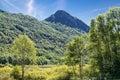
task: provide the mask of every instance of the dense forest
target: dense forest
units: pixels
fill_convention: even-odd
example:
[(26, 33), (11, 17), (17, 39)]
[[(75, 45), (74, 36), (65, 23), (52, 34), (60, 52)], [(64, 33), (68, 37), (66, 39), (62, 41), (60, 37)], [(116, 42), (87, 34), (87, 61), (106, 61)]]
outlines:
[[(9, 54), (9, 48), (14, 39), (19, 35), (25, 34), (36, 44), (37, 54), (37, 64), (41, 65), (42, 64), (55, 64), (60, 63), (61, 58), (64, 54), (65, 50), (65, 44), (72, 40), (74, 36), (83, 34), (85, 32), (83, 31), (79, 31), (73, 28), (71, 28), (67, 26), (63, 25), (59, 23), (55, 24), (56, 23), (51, 23), (44, 21), (40, 21), (31, 16), (20, 14), (15, 14), (11, 13), (1, 10), (0, 11), (0, 55), (3, 55), (1, 56), (0, 57), (0, 63), (4, 64), (9, 63), (10, 63), (14, 65), (16, 64), (16, 60)], [(10, 61), (11, 60), (13, 61)]]
[(119, 80), (120, 78), (120, 23), (120, 7), (115, 7), (117, 8), (112, 8), (107, 11), (106, 13), (98, 15), (96, 18), (91, 20), (90, 26), (90, 30), (87, 34), (83, 31), (79, 31), (76, 29), (57, 23), (57, 24), (44, 21), (39, 21), (36, 19), (32, 17), (26, 15), (18, 14), (12, 14), (1, 10), (0, 13), (0, 64), (1, 62), (0, 69), (0, 80)]

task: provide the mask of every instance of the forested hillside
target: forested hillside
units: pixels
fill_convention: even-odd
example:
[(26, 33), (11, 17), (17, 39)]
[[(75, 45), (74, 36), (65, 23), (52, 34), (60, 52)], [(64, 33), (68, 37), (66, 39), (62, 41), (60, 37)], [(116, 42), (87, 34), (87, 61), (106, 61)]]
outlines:
[(60, 56), (64, 55), (65, 48), (65, 44), (71, 40), (76, 35), (80, 35), (85, 32), (82, 31), (80, 32), (73, 28), (71, 28), (67, 26), (61, 24), (57, 24), (51, 23), (44, 21), (40, 21), (36, 19), (33, 17), (26, 15), (20, 14), (22, 13), (17, 14), (11, 13), (1, 10), (0, 11), (0, 56), (0, 63), (5, 63), (10, 62), (9, 59), (11, 59), (8, 49), (9, 47), (10, 49), (11, 44), (16, 37), (21, 34), (25, 34), (29, 36), (29, 38), (31, 38), (36, 45), (37, 51), (38, 60), (38, 64), (43, 64), (54, 63), (58, 63), (56, 62), (60, 61)]

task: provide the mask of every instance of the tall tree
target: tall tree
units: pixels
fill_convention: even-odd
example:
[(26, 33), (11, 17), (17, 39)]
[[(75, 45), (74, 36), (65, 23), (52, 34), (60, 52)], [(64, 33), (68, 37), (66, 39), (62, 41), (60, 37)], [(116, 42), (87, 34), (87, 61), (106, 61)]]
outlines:
[(112, 70), (111, 75), (113, 76), (117, 76), (115, 75), (119, 76), (120, 76), (120, 75), (117, 74), (120, 74), (120, 70), (119, 72), (120, 68), (119, 69), (120, 64), (120, 43), (119, 45), (120, 41), (120, 8), (119, 7), (117, 8), (112, 8), (105, 14), (107, 14), (106, 18), (108, 22), (108, 24), (107, 24), (110, 28), (111, 29), (110, 34), (110, 42), (111, 40), (110, 44), (111, 44), (110, 48), (112, 52), (111, 55), (111, 68)]
[(29, 60), (33, 62), (35, 61), (36, 53), (35, 44), (25, 35), (19, 35), (14, 41), (12, 46), (12, 50), (14, 54), (15, 52), (15, 55), (19, 56), (16, 58), (21, 61), (20, 62), (22, 70), (22, 80), (24, 80), (24, 71), (25, 65), (27, 62)]
[(118, 74), (120, 73), (118, 70), (120, 65), (119, 66), (120, 62), (120, 51), (119, 53), (120, 47), (119, 43), (120, 41), (120, 36), (119, 38), (120, 34), (120, 8), (111, 8), (106, 14), (100, 15), (94, 20), (91, 20), (90, 38), (90, 42), (94, 45), (92, 45), (93, 49), (92, 47), (93, 53), (95, 50), (94, 56), (93, 54), (93, 59), (96, 60), (96, 66), (98, 66), (101, 74), (105, 74), (102, 76), (109, 76), (114, 77), (115, 75), (115, 74), (119, 76)]
[(66, 56), (65, 61), (66, 59), (66, 64), (70, 66), (72, 66), (73, 70), (73, 78), (74, 76), (76, 80), (76, 70), (75, 72), (76, 68), (76, 61), (75, 57), (74, 53), (75, 55), (74, 48), (74, 41), (72, 41), (67, 44)]
[(82, 80), (83, 78), (83, 57), (85, 54), (85, 41), (83, 37), (75, 37), (73, 41), (70, 42), (67, 46), (67, 56), (66, 56), (73, 67), (74, 70), (74, 65), (78, 64), (79, 66), (79, 76), (81, 79)]

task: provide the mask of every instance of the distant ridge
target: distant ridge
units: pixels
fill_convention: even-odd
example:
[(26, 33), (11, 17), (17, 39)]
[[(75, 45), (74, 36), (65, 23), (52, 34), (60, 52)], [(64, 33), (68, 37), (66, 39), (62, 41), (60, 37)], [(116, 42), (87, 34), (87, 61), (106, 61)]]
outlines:
[(65, 11), (63, 10), (59, 10), (54, 13), (54, 14), (44, 20), (51, 22), (58, 23), (59, 23), (69, 26), (73, 28), (77, 28), (78, 30), (82, 30), (86, 32), (89, 32), (89, 26), (87, 25), (82, 21), (75, 17), (74, 17)]
[(0, 12), (6, 12), (4, 11), (0, 9)]

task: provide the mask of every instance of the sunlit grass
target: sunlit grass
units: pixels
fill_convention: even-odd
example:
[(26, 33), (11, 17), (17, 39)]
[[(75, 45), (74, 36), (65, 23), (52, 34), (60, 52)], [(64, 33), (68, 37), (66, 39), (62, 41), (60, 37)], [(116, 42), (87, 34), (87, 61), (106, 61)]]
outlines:
[[(28, 80), (63, 80), (68, 77), (68, 66), (65, 65), (61, 66), (50, 65), (46, 66), (48, 65), (44, 66), (36, 66), (38, 65), (32, 66), (33, 65), (29, 66), (26, 66), (25, 71), (25, 79)], [(12, 70), (13, 72), (14, 67), (5, 66), (5, 67), (0, 68), (0, 80), (14, 80), (13, 77), (12, 75), (11, 77)], [(22, 67), (18, 66), (18, 70), (19, 70), (21, 76), (21, 68)]]

